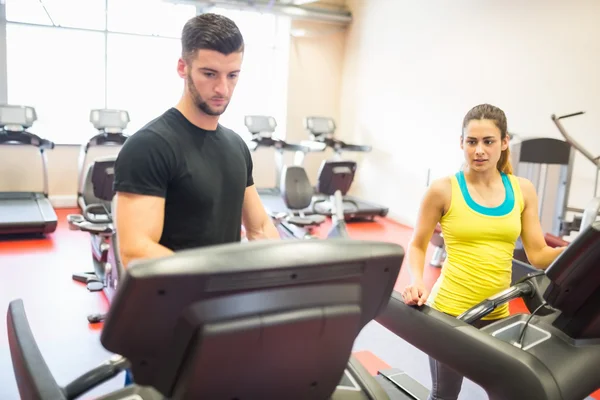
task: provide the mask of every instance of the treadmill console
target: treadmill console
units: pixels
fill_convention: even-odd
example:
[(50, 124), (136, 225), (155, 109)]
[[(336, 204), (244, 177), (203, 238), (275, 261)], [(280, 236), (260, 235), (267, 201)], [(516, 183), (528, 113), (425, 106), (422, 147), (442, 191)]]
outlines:
[(310, 117), (306, 117), (304, 121), (305, 127), (310, 133), (316, 137), (327, 135), (332, 136), (336, 130), (336, 126), (335, 122), (332, 118), (326, 117), (321, 117), (314, 116)]
[(344, 151), (361, 152), (369, 152), (372, 150), (372, 146), (350, 144), (334, 138), (336, 127), (335, 121), (331, 118), (327, 117), (316, 117), (306, 117), (304, 121), (305, 128), (309, 131), (312, 140), (319, 143), (323, 143), (326, 147), (330, 147), (337, 153)]
[(113, 188), (114, 182), (114, 170), (116, 159), (116, 157), (107, 157), (96, 160), (93, 165), (91, 183), (92, 181), (94, 196), (107, 202), (112, 201), (115, 193)]
[(554, 322), (553, 325), (571, 337), (577, 339), (600, 339), (600, 271), (598, 267), (600, 260), (600, 221), (596, 221), (582, 231), (545, 272), (551, 282), (545, 292), (544, 297), (549, 305), (556, 309), (560, 310), (560, 314)]
[(252, 134), (253, 138), (257, 136), (262, 137), (266, 137), (270, 138), (275, 131), (277, 124), (275, 118), (270, 116), (254, 115), (245, 116), (244, 122), (247, 128), (251, 134)]
[[(351, 378), (362, 375), (369, 379), (368, 373), (343, 376), (345, 369), (356, 370), (348, 361), (357, 335), (386, 305), (396, 281), (404, 255), (403, 247), (390, 243), (341, 239), (329, 240), (258, 241), (228, 244), (181, 251), (172, 256), (149, 260), (138, 260), (130, 265), (114, 298), (101, 335), (101, 342), (106, 349), (127, 358), (136, 384), (153, 387), (168, 398), (276, 398), (281, 399), (328, 398), (337, 390), (352, 392), (363, 386)], [(261, 258), (248, 256), (255, 252), (261, 253)]]
[(23, 129), (30, 128), (37, 119), (36, 111), (33, 107), (13, 105), (0, 105), (0, 127), (3, 128), (9, 126), (17, 126)]
[(125, 110), (107, 109), (95, 109), (90, 112), (90, 121), (93, 125), (95, 129), (113, 133), (121, 133), (127, 126), (130, 121), (129, 113)]

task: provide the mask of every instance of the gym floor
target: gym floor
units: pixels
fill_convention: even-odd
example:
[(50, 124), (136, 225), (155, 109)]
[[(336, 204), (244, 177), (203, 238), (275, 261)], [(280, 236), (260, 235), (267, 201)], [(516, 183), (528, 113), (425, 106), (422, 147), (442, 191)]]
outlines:
[[(57, 231), (45, 239), (17, 240), (0, 241), (0, 273), (3, 278), (0, 282), (0, 303), (5, 314), (10, 300), (19, 298), (23, 299), (30, 324), (40, 349), (59, 384), (65, 384), (110, 357), (111, 353), (105, 351), (98, 340), (102, 324), (89, 324), (86, 318), (88, 314), (105, 312), (108, 306), (101, 293), (89, 293), (84, 285), (73, 281), (71, 273), (92, 270), (88, 233), (70, 231), (66, 222), (66, 215), (80, 212), (76, 209), (57, 209), (59, 221)], [(354, 353), (373, 375), (380, 369), (392, 367), (402, 369), (425, 386), (431, 387), (427, 355), (392, 334), (375, 322), (371, 322), (363, 330), (355, 342)], [(392, 241), (406, 247), (413, 230), (382, 217), (375, 222), (349, 223), (348, 228), (351, 239)], [(5, 323), (0, 325), (0, 399), (19, 399), (12, 367)], [(87, 399), (123, 387), (124, 377), (121, 375), (85, 394)], [(478, 386), (466, 380), (459, 399), (487, 399), (485, 392)], [(426, 266), (424, 278), (430, 287), (439, 275), (440, 269)], [(403, 268), (396, 285), (397, 290), (409, 282), (408, 270)], [(510, 304), (512, 313), (526, 311), (519, 301)], [(316, 233), (321, 236), (325, 234), (330, 226), (326, 222)], [(600, 399), (600, 391), (596, 391), (591, 398)], [(433, 254), (430, 247), (428, 258)]]

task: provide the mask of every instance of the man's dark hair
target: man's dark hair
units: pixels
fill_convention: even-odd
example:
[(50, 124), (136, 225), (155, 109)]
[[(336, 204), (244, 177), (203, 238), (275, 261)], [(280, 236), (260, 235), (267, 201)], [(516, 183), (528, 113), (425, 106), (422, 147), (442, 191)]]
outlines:
[(182, 57), (187, 61), (191, 60), (195, 55), (198, 50), (204, 49), (217, 51), (225, 55), (228, 55), (235, 52), (240, 52), (244, 51), (244, 42), (242, 34), (236, 24), (230, 19), (222, 15), (211, 13), (204, 13), (189, 20), (185, 25), (182, 31), (181, 44), (182, 42)]

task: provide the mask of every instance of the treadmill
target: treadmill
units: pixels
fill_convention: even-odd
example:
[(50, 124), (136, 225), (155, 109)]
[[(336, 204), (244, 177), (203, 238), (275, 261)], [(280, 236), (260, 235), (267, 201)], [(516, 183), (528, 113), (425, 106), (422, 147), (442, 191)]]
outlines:
[[(304, 119), (304, 126), (310, 136), (310, 141), (301, 141), (301, 144), (307, 146), (313, 151), (319, 151), (319, 147), (315, 147), (320, 145), (323, 151), (327, 148), (331, 148), (335, 153), (334, 160), (342, 160), (341, 154), (344, 152), (370, 152), (373, 147), (364, 145), (349, 144), (334, 138), (336, 127), (335, 121), (331, 118), (315, 116), (309, 116)], [(365, 201), (349, 195), (344, 195), (343, 199), (344, 205), (344, 213), (347, 220), (373, 220), (376, 216), (385, 217), (389, 213), (389, 208), (375, 203)], [(332, 205), (328, 200), (326, 195), (321, 194), (319, 200), (313, 204), (314, 211), (317, 213), (330, 216), (332, 213)], [(302, 165), (306, 152), (296, 152), (295, 164)]]
[(55, 232), (57, 225), (57, 216), (48, 197), (48, 183), (47, 162), (45, 150), (54, 149), (54, 143), (27, 131), (38, 118), (34, 107), (13, 105), (0, 105), (0, 145), (23, 145), (34, 146), (38, 148), (42, 159), (43, 179), (43, 192), (0, 192), (0, 235), (15, 235), (26, 234), (43, 235)]
[(138, 260), (127, 268), (109, 310), (100, 338), (101, 345), (114, 354), (110, 359), (63, 386), (58, 384), (38, 347), (28, 322), (23, 300), (15, 299), (9, 305), (7, 315), (7, 332), (14, 372), (21, 398), (62, 400), (79, 398), (91, 389), (125, 371), (130, 373), (135, 383), (95, 397), (99, 400), (209, 399), (366, 400), (409, 399), (382, 378), (372, 376), (351, 353), (355, 339), (364, 326), (384, 308), (392, 291), (404, 257), (404, 249), (395, 243), (360, 241), (340, 238), (328, 240), (287, 240), (234, 243), (191, 250), (156, 259)]
[[(103, 201), (94, 195), (93, 186), (91, 180), (92, 176), (93, 162), (86, 166), (88, 152), (90, 148), (100, 146), (114, 146), (118, 152), (129, 136), (123, 133), (130, 121), (130, 117), (128, 112), (124, 110), (112, 109), (95, 109), (90, 111), (90, 121), (98, 133), (94, 136), (81, 148), (78, 161), (78, 196), (77, 200), (79, 208), (83, 212), (89, 204), (104, 204), (110, 211), (110, 202)], [(106, 216), (98, 215), (97, 218), (104, 218), (105, 222), (109, 222)]]
[[(522, 399), (535, 400), (582, 400), (600, 387), (600, 375), (597, 368), (600, 363), (600, 235), (600, 222), (594, 222), (585, 228), (556, 260), (544, 271), (540, 270), (530, 273), (508, 289), (485, 300), (455, 318), (426, 306), (414, 307), (405, 305), (400, 293), (394, 293), (386, 309), (375, 319), (390, 331), (482, 387), (491, 400)], [(497, 307), (516, 298), (522, 298), (530, 312), (515, 314), (478, 330), (470, 324), (486, 316)], [(394, 376), (402, 371), (380, 371), (390, 382), (394, 382)]]

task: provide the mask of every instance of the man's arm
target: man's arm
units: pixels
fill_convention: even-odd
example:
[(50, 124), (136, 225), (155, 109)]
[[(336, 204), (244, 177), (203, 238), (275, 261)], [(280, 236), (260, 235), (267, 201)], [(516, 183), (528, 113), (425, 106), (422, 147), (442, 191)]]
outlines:
[(128, 264), (135, 259), (153, 258), (171, 255), (173, 251), (159, 244), (164, 222), (164, 198), (121, 192), (117, 192), (116, 196), (114, 213), (115, 219), (115, 225), (118, 235), (119, 253), (123, 267), (127, 268)]
[(259, 196), (255, 186), (251, 185), (246, 188), (244, 198), (242, 214), (242, 222), (246, 231), (247, 238), (250, 240), (267, 239), (280, 239), (280, 236), (269, 215), (267, 214)]
[(172, 148), (161, 136), (151, 131), (142, 131), (136, 133), (129, 138), (119, 152), (115, 166), (115, 175), (114, 188), (116, 195), (114, 203), (113, 217), (115, 221), (120, 257), (125, 269), (134, 259), (151, 258), (169, 255), (172, 251), (159, 244), (163, 229), (165, 204), (168, 185), (177, 172), (177, 157)]
[(539, 269), (545, 269), (563, 252), (566, 247), (559, 247), (555, 248), (547, 245), (538, 215), (538, 200), (535, 188), (529, 180), (523, 178), (519, 178), (521, 189), (525, 203), (523, 212), (521, 217), (522, 225), (522, 229), (521, 236), (526, 255), (532, 266)]

